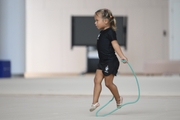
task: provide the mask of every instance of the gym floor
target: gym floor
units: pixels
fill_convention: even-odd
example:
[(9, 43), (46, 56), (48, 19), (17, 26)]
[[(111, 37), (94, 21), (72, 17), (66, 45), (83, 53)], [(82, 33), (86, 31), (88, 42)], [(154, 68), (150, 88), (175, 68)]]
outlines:
[[(120, 109), (112, 114), (105, 117), (96, 117), (96, 111), (92, 112), (88, 112), (92, 102), (93, 80), (93, 75), (83, 76), (68, 76), (45, 78), (12, 78), (0, 79), (0, 120), (97, 120), (101, 119), (106, 120), (116, 120), (120, 119), (129, 120), (171, 120), (180, 120), (180, 76), (148, 76), (150, 77), (142, 76), (138, 77), (141, 89), (141, 98), (137, 103), (130, 105), (125, 106)], [(137, 87), (133, 76), (117, 76), (115, 79), (115, 83), (118, 87), (121, 94), (124, 98), (124, 103), (136, 100), (137, 96)], [(108, 89), (103, 85), (103, 89), (99, 101), (102, 106), (110, 100), (112, 96)], [(104, 114), (116, 108), (115, 100), (111, 103), (98, 114)]]

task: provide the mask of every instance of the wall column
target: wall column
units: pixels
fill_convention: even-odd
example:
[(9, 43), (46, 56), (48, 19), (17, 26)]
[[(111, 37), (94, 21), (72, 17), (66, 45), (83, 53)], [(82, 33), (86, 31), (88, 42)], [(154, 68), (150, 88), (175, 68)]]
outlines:
[(11, 71), (12, 75), (19, 75), (24, 74), (25, 70), (25, 0), (0, 0), (0, 60), (10, 60), (11, 62)]

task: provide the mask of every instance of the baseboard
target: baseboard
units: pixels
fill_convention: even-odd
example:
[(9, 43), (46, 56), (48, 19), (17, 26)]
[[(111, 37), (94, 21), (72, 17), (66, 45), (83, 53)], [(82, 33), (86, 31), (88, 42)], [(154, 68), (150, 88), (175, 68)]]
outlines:
[(66, 76), (76, 76), (80, 74), (76, 73), (26, 73), (25, 72), (24, 77), (28, 78), (29, 77), (53, 77)]

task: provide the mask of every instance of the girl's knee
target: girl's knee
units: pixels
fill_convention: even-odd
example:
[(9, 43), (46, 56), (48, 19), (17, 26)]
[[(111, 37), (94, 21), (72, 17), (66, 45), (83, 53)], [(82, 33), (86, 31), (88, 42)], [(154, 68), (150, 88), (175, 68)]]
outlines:
[(105, 86), (109, 88), (109, 87), (113, 85), (113, 83), (111, 82), (105, 82)]
[(110, 85), (107, 83), (105, 83), (105, 86), (109, 88)]
[(101, 80), (100, 80), (96, 78), (94, 78), (94, 84), (101, 84)]

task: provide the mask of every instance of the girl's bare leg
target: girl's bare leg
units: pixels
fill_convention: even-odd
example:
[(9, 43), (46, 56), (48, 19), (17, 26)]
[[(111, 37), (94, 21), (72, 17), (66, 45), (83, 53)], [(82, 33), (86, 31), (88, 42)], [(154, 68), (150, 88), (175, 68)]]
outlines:
[(96, 72), (94, 80), (94, 86), (93, 99), (93, 104), (97, 103), (99, 99), (100, 94), (102, 89), (102, 85), (101, 84), (104, 76), (102, 72), (102, 70), (97, 69)]
[(114, 75), (112, 74), (108, 76), (103, 77), (105, 78), (105, 82), (106, 88), (107, 86), (115, 98), (117, 104), (120, 104), (120, 97), (117, 86), (113, 83)]

